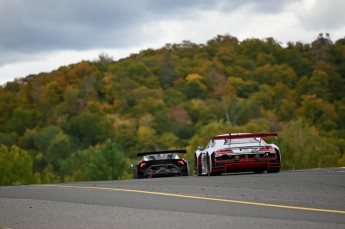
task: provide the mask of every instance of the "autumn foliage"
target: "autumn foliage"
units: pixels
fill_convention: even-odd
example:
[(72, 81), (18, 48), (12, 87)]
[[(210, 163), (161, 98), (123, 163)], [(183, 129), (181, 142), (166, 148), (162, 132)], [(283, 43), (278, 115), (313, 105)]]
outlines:
[(203, 44), (195, 44), (186, 40), (179, 44), (168, 44), (157, 50), (147, 49), (123, 59), (114, 61), (103, 53), (97, 61), (85, 61), (60, 68), (54, 71), (21, 78), (0, 87), (0, 185), (36, 183), (67, 182), (71, 181), (125, 179), (131, 177), (130, 163), (136, 160), (136, 152), (170, 149), (187, 148), (187, 157), (192, 161), (194, 152), (198, 145), (206, 145), (213, 135), (232, 132), (278, 131), (279, 139), (271, 139), (282, 149), (283, 169), (297, 169), (345, 166), (345, 38), (333, 42), (328, 35), (320, 34), (311, 44), (289, 43), (284, 46), (272, 38), (239, 40), (229, 35), (218, 36)]

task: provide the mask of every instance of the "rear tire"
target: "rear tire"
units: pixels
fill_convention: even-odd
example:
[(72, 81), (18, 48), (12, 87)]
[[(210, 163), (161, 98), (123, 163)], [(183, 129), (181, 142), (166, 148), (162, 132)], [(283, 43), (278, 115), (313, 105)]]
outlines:
[(207, 170), (207, 176), (219, 176), (223, 173), (220, 171), (212, 172), (211, 165), (211, 160), (209, 156), (210, 155), (206, 155), (207, 159), (205, 160), (207, 160), (206, 164)]
[(198, 159), (196, 153), (194, 156), (194, 172), (197, 176), (201, 175), (199, 173), (198, 163)]
[(255, 169), (253, 172), (256, 174), (260, 174), (264, 172), (266, 170), (264, 169)]
[(208, 176), (212, 176), (211, 167), (211, 163), (209, 155), (207, 153), (206, 158), (206, 162), (207, 174)]
[(280, 172), (280, 168), (272, 168), (266, 171), (269, 173), (276, 173)]
[(138, 172), (136, 167), (134, 170), (133, 179), (138, 179)]

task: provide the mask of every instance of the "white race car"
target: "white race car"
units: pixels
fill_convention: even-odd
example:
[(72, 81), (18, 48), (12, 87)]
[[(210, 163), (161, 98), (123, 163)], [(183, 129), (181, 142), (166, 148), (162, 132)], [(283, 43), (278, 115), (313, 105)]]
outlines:
[(251, 133), (233, 133), (229, 134), (225, 134), (214, 136), (204, 150), (201, 145), (195, 153), (195, 172), (198, 176), (203, 175), (221, 175), (222, 173), (245, 172), (252, 171), (255, 173), (262, 173), (266, 171), (269, 173), (276, 173), (280, 171), (281, 165), (281, 156), (279, 148), (274, 144), (267, 144), (262, 138), (267, 137), (278, 136), (277, 133), (259, 133), (255, 134)]

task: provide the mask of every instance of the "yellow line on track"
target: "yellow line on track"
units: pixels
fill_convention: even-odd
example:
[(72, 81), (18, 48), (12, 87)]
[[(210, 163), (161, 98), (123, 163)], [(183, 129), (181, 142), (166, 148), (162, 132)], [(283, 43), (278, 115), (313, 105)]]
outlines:
[(301, 207), (295, 206), (283, 205), (275, 204), (271, 204), (256, 202), (245, 201), (226, 199), (197, 196), (178, 194), (160, 192), (156, 192), (140, 190), (125, 189), (119, 188), (96, 187), (81, 186), (59, 185), (41, 185), (43, 186), (63, 188), (77, 189), (96, 190), (120, 191), (124, 192), (141, 193), (145, 194), (175, 197), (193, 199), (212, 201), (231, 203), (260, 206), (269, 207), (297, 210), (310, 211), (323, 212), (332, 213), (345, 214), (345, 211), (341, 210), (336, 210), (316, 208)]

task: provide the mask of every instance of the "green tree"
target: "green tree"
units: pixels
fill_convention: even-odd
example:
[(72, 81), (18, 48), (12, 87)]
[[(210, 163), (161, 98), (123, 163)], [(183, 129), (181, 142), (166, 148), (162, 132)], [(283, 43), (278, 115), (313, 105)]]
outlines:
[(310, 78), (306, 76), (302, 77), (298, 84), (296, 88), (296, 90), (299, 96), (308, 95), (313, 95), (326, 101), (329, 101), (330, 96), (329, 85), (329, 78), (327, 73), (321, 70), (314, 70), (311, 77)]
[(63, 89), (59, 83), (55, 81), (48, 83), (44, 88), (43, 94), (40, 99), (41, 99), (40, 103), (48, 109), (52, 109), (52, 107), (58, 104), (63, 101)]
[(235, 126), (238, 125), (242, 125), (246, 123), (251, 119), (254, 118), (258, 118), (260, 115), (260, 104), (258, 101), (254, 100), (245, 99), (236, 97), (237, 96), (225, 96), (227, 97), (222, 97), (222, 98), (219, 104), (216, 104), (216, 106), (215, 110), (219, 110), (220, 115), (221, 119), (224, 119), (230, 123)]
[(174, 134), (170, 132), (166, 132), (159, 136), (158, 135), (157, 141), (158, 147), (163, 150), (170, 149), (175, 149), (181, 146), (178, 144), (179, 140), (179, 138)]
[(73, 144), (69, 136), (61, 132), (55, 136), (51, 141), (47, 149), (46, 158), (47, 162), (52, 164), (55, 172), (60, 170), (60, 162), (68, 157), (74, 150)]
[(183, 87), (183, 91), (187, 98), (189, 99), (198, 98), (205, 99), (207, 94), (207, 87), (204, 83), (203, 81), (204, 81), (202, 76), (198, 74), (189, 74), (186, 78), (186, 82)]
[(178, 75), (175, 69), (175, 65), (174, 60), (172, 56), (171, 51), (168, 50), (164, 52), (161, 62), (161, 64), (159, 64), (158, 75), (158, 77), (163, 88), (168, 88), (172, 86), (174, 81), (178, 78)]
[(312, 125), (316, 125), (320, 127), (325, 130), (330, 130), (336, 128), (337, 124), (336, 125), (335, 120), (337, 120), (337, 114), (335, 113), (334, 106), (331, 104), (326, 102), (321, 99), (316, 97), (316, 95), (307, 95), (302, 97), (304, 99), (303, 100), (299, 109), (299, 113)]
[(273, 88), (270, 88), (273, 90), (273, 94), (272, 101), (273, 99), (274, 113), (283, 121), (288, 121), (294, 119), (296, 115), (296, 112), (297, 104), (295, 100), (295, 90), (291, 88), (288, 88), (285, 84), (281, 83), (277, 83)]
[(301, 119), (295, 121), (291, 121), (279, 134), (279, 144), (282, 154), (283, 168), (288, 169), (295, 169), (318, 168), (326, 167), (335, 166), (340, 157), (339, 149), (332, 139), (320, 136), (318, 132)]
[(106, 117), (106, 116), (95, 113), (93, 113), (86, 111), (77, 116), (73, 117), (67, 124), (66, 130), (67, 134), (71, 136), (84, 146), (95, 145), (104, 141), (108, 138), (110, 138), (114, 135), (111, 120)]
[(74, 151), (67, 159), (61, 161), (60, 166), (60, 172), (63, 178), (64, 183), (65, 182), (82, 181), (90, 180), (86, 175), (85, 169), (88, 164), (90, 163), (90, 159), (94, 151), (93, 147), (90, 147), (90, 148), (83, 150)]
[(40, 112), (34, 109), (27, 109), (19, 107), (13, 111), (13, 112), (9, 120), (9, 126), (11, 131), (14, 131), (20, 135), (23, 135), (26, 130), (26, 129), (30, 129), (35, 127), (38, 123), (40, 119)]
[(11, 82), (6, 84), (6, 88), (5, 86), (4, 88), (0, 86), (0, 131), (8, 131), (8, 125), (9, 125), (8, 121), (10, 118), (14, 109), (20, 104), (20, 100), (18, 98), (19, 96), (20, 86), (18, 82), (15, 82), (11, 83)]
[(251, 94), (259, 89), (259, 83), (256, 82), (251, 80), (244, 80), (240, 77), (231, 77), (227, 80), (229, 80), (235, 89), (238, 97), (247, 98), (251, 95)]
[(34, 146), (38, 151), (46, 153), (50, 143), (51, 143), (52, 139), (54, 139), (58, 134), (62, 133), (62, 129), (60, 127), (56, 126), (47, 126), (47, 127), (38, 132), (31, 134), (33, 135), (32, 137), (34, 145)]
[(156, 142), (157, 138), (157, 134), (155, 130), (153, 128), (145, 126), (141, 126), (138, 128), (137, 135), (137, 149), (141, 151), (151, 151), (156, 149), (157, 148), (157, 144)]
[(130, 167), (125, 158), (122, 150), (120, 146), (116, 143), (108, 139), (104, 142), (100, 148), (93, 147), (95, 148), (90, 149), (92, 152), (89, 163), (86, 166), (85, 171), (87, 176), (92, 180), (115, 180), (121, 178)]
[(32, 171), (33, 161), (29, 155), (28, 152), (22, 149), (15, 145), (9, 148), (4, 145), (0, 145), (0, 185), (12, 185), (29, 184), (33, 182), (33, 176)]
[(50, 164), (48, 164), (46, 168), (45, 168), (41, 174), (41, 182), (44, 183), (54, 183), (61, 182), (61, 177), (57, 175), (54, 171), (53, 166)]

